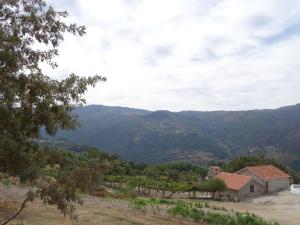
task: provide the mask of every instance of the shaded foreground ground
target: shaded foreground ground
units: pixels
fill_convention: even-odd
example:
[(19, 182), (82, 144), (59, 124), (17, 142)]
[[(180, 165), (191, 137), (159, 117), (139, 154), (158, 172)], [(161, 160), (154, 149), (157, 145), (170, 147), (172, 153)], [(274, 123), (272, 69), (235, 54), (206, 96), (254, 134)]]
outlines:
[[(166, 215), (157, 215), (145, 213), (129, 208), (127, 201), (103, 199), (95, 197), (87, 196), (84, 199), (84, 205), (76, 209), (80, 219), (76, 222), (72, 222), (69, 218), (64, 218), (55, 208), (43, 206), (39, 201), (28, 204), (28, 206), (12, 224), (22, 223), (25, 225), (69, 225), (73, 224), (80, 225), (163, 225), (198, 224), (180, 219), (171, 218)], [(15, 212), (26, 192), (24, 189), (14, 187), (4, 192), (4, 195), (0, 187), (0, 223), (5, 218), (9, 217), (14, 211)]]
[[(11, 224), (16, 224), (21, 222), (25, 225), (67, 225), (71, 224), (82, 225), (136, 225), (142, 224), (149, 225), (155, 225), (198, 224), (192, 222), (179, 219), (171, 218), (166, 215), (155, 215), (151, 213), (143, 213), (128, 207), (128, 202), (120, 200), (101, 199), (96, 197), (86, 196), (84, 199), (84, 206), (78, 208), (77, 212), (80, 216), (77, 222), (73, 222), (59, 214), (55, 208), (43, 206), (40, 202), (31, 203), (18, 218), (18, 219)], [(252, 212), (262, 217), (268, 221), (278, 222), (282, 225), (295, 225), (300, 224), (300, 195), (294, 195), (286, 191), (275, 195), (265, 196), (239, 203), (223, 202), (214, 202), (211, 204), (223, 206), (230, 210), (245, 212), (246, 211)], [(4, 192), (0, 187), (0, 221), (12, 214), (16, 209), (26, 192), (24, 189), (14, 187)]]

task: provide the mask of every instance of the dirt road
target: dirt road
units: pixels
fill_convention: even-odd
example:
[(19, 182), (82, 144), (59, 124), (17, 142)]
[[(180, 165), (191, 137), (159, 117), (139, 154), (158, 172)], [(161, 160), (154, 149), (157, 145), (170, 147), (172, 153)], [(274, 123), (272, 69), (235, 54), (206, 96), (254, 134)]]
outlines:
[(265, 219), (268, 221), (277, 222), (283, 225), (296, 225), (300, 224), (300, 195), (293, 194), (288, 191), (284, 191), (277, 194), (260, 197), (243, 202), (238, 203), (224, 202), (217, 202), (218, 205), (226, 207), (226, 208), (244, 212), (247, 211), (252, 212)]

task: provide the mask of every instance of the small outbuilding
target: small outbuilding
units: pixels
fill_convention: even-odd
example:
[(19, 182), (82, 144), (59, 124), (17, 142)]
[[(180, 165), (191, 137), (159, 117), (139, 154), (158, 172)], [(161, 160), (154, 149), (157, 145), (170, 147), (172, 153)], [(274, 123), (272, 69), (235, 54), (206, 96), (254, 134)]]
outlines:
[(289, 188), (292, 183), (292, 180), (290, 176), (278, 168), (272, 165), (261, 165), (257, 166), (249, 166), (242, 169), (236, 172), (236, 174), (250, 176), (264, 187), (264, 193), (270, 193), (280, 191)]

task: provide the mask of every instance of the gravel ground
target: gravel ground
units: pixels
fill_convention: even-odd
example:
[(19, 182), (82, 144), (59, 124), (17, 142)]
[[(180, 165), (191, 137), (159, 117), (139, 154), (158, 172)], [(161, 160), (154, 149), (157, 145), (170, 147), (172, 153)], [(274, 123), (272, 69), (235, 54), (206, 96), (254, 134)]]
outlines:
[(218, 202), (217, 204), (236, 211), (243, 211), (241, 212), (247, 211), (255, 213), (259, 216), (264, 218), (269, 221), (281, 223), (279, 224), (284, 225), (296, 225), (300, 224), (300, 195), (293, 194), (288, 191), (284, 191), (276, 194), (259, 197), (243, 202), (236, 203), (228, 202)]

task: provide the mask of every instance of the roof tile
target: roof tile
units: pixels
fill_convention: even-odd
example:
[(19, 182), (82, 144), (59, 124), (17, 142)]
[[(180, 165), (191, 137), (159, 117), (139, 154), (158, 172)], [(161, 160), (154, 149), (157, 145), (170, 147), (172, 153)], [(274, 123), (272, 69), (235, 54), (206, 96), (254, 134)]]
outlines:
[(216, 177), (217, 177), (221, 179), (225, 182), (228, 189), (235, 190), (239, 190), (249, 182), (252, 178), (252, 177), (244, 175), (241, 175), (233, 173), (224, 172), (220, 172)]
[(262, 179), (272, 179), (285, 178), (289, 178), (290, 176), (281, 170), (276, 167), (272, 165), (262, 165), (258, 166), (250, 166), (245, 168), (247, 168), (253, 173), (257, 176)]

